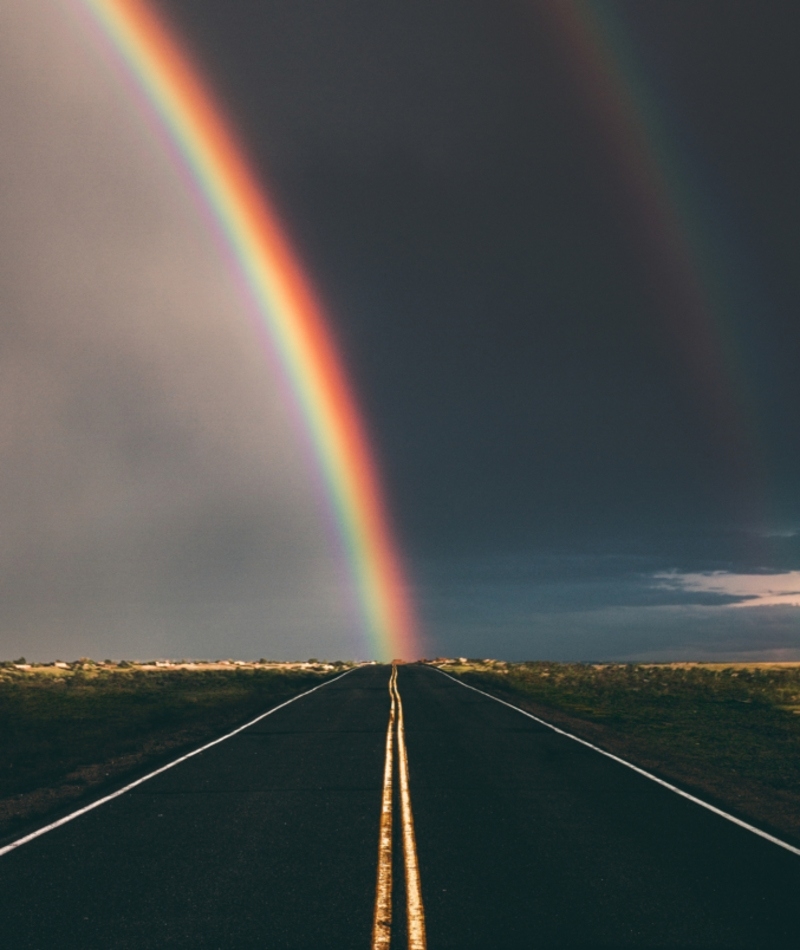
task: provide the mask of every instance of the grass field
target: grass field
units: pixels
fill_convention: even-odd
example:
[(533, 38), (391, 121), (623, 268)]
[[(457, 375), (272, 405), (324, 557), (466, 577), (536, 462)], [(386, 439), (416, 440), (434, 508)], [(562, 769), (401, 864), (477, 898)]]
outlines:
[(342, 671), (345, 665), (311, 664), (280, 665), (219, 663), (166, 666), (151, 664), (99, 664), (83, 660), (70, 665), (29, 667), (22, 664), (0, 664), (0, 836), (8, 836), (24, 824), (109, 785), (199, 744)]
[(800, 664), (562, 664), (547, 662), (515, 663), (454, 660), (434, 663), (440, 668), (634, 762), (738, 814), (772, 830), (793, 843), (800, 843)]

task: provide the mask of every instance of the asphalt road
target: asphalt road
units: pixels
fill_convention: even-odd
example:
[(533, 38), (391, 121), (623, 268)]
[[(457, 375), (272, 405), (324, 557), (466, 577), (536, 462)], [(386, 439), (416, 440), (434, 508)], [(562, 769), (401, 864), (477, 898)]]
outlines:
[[(637, 774), (428, 668), (401, 667), (398, 683), (403, 702), (417, 848), (429, 948), (670, 947), (789, 947), (797, 945), (800, 858), (702, 809)], [(386, 732), (389, 713), (389, 666), (357, 670), (295, 702), (243, 732), (66, 825), (0, 857), (0, 943), (6, 950), (72, 948), (370, 948)], [(395, 820), (395, 891), (393, 947), (405, 947), (400, 822)]]

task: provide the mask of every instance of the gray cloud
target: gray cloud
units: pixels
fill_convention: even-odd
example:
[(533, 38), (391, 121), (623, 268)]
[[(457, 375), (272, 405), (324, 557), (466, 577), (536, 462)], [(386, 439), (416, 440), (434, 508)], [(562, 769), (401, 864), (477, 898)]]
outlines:
[(762, 592), (797, 583), (793, 571), (782, 574), (740, 575), (711, 570), (701, 574), (672, 572), (654, 558), (626, 556), (541, 554), (502, 558), (494, 557), (430, 562), (420, 574), (422, 608), (436, 653), (524, 659), (539, 658), (570, 661), (591, 660), (675, 660), (800, 659), (800, 610), (779, 600), (774, 606)]
[(120, 72), (63, 5), (49, 0), (8, 0), (0, 10), (0, 142), (0, 454), (0, 654), (54, 655), (262, 655), (351, 654), (360, 652), (325, 513), (273, 362), (260, 348), (244, 302), (215, 237)]

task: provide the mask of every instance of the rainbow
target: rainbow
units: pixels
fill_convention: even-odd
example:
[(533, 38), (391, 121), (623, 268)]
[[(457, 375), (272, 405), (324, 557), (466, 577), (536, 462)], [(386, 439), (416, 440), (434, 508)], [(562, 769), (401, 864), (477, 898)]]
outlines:
[(180, 160), (219, 227), (256, 306), (262, 329), (277, 355), (311, 438), (359, 604), (369, 650), (378, 659), (419, 657), (419, 638), (404, 568), (390, 525), (377, 470), (359, 411), (321, 307), (258, 180), (251, 169), (223, 113), (170, 29), (144, 0), (76, 0), (103, 33), (156, 114)]
[(761, 501), (765, 494), (764, 450), (745, 348), (737, 340), (737, 326), (745, 322), (753, 294), (743, 282), (740, 265), (732, 264), (726, 229), (709, 216), (708, 188), (689, 160), (690, 151), (654, 91), (621, 5), (589, 0), (547, 0), (535, 9), (543, 15), (567, 61), (569, 73), (607, 151), (631, 230), (658, 301), (665, 339), (684, 368), (683, 375), (701, 414), (705, 416), (709, 438), (715, 440), (739, 483), (736, 502), (752, 525), (768, 520)]

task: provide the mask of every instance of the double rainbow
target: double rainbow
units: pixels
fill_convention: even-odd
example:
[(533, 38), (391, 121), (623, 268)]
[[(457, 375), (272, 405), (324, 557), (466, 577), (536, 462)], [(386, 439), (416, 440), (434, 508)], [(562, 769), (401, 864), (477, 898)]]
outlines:
[(406, 578), (389, 522), (376, 467), (357, 406), (321, 308), (261, 186), (253, 174), (217, 102), (201, 80), (177, 40), (145, 0), (78, 0), (99, 26), (150, 103), (224, 235), (259, 314), (261, 325), (276, 352), (310, 433), (360, 606), (369, 647), (375, 658), (414, 657), (419, 654), (418, 636)]

